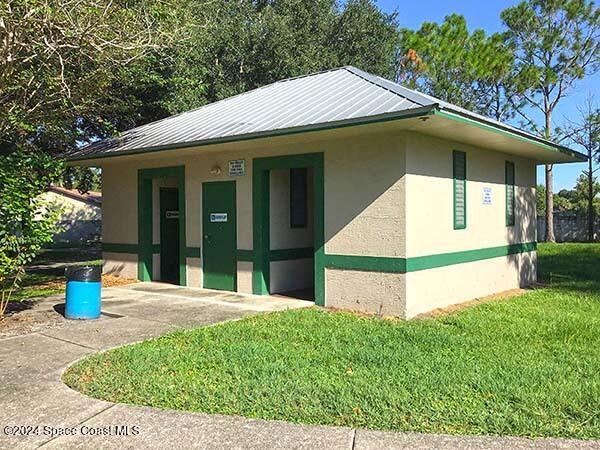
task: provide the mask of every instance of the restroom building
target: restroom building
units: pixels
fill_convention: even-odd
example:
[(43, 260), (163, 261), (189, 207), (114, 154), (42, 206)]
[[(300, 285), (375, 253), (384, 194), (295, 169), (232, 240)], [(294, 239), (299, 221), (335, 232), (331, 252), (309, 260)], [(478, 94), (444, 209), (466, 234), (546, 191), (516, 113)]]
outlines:
[(288, 79), (137, 128), (70, 153), (69, 164), (102, 167), (102, 229), (104, 272), (130, 278), (261, 295), (278, 294), (309, 299), (319, 305), (409, 318), (430, 310), (535, 283), (536, 279), (536, 164), (585, 161), (585, 155), (350, 66), (309, 75)]

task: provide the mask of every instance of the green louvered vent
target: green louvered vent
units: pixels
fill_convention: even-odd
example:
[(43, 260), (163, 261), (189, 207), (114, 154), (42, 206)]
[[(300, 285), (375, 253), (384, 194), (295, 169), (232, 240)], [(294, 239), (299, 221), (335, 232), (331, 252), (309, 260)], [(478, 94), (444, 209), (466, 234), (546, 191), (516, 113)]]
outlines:
[(466, 153), (459, 151), (453, 151), (453, 169), (454, 187), (453, 191), (454, 217), (454, 229), (462, 229), (466, 228)]
[(506, 201), (506, 226), (513, 226), (515, 223), (515, 167), (513, 162), (506, 161), (505, 168)]

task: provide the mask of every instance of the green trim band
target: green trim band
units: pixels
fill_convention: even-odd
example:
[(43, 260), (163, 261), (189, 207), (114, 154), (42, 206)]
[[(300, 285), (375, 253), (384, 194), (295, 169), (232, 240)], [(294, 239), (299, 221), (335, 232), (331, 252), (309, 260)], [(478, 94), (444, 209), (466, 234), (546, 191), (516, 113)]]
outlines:
[(393, 273), (405, 273), (425, 270), (459, 264), (530, 252), (537, 250), (537, 241), (486, 248), (407, 258), (382, 257), (351, 255), (325, 255), (325, 264), (326, 268)]
[(581, 153), (572, 150), (559, 144), (548, 142), (541, 138), (536, 137), (517, 129), (510, 128), (503, 124), (499, 123), (489, 123), (469, 117), (466, 117), (458, 113), (435, 109), (432, 113), (434, 115), (475, 126), (479, 128), (516, 139), (528, 143), (533, 144), (548, 150), (566, 155), (581, 161), (587, 161), (587, 156)]
[(291, 135), (330, 130), (363, 125), (415, 118), (435, 114), (431, 106), (425, 106), (408, 110), (389, 113), (380, 114), (374, 116), (343, 120), (338, 122), (310, 125), (291, 128), (267, 131), (202, 140), (183, 143), (162, 145), (150, 147), (137, 148), (114, 153), (109, 155), (105, 154), (93, 154), (86, 156), (70, 157), (66, 155), (68, 162), (75, 162), (111, 158), (115, 157), (189, 148), (228, 143)]
[(186, 247), (186, 251), (185, 254), (187, 258), (200, 258), (201, 256), (201, 248), (199, 247)]
[(130, 244), (108, 243), (102, 243), (102, 252), (123, 253), (138, 254), (138, 244)]
[[(314, 249), (311, 247), (306, 247), (304, 248), (298, 248), (284, 249), (270, 250), (268, 254), (268, 259), (270, 262), (275, 261), (281, 261), (312, 258), (314, 257)], [(239, 249), (237, 251), (237, 261), (245, 261), (252, 262), (254, 257), (253, 250)]]
[(252, 262), (253, 260), (253, 252), (252, 250), (242, 249), (237, 249), (237, 260), (240, 261)]
[(297, 248), (287, 249), (269, 250), (269, 261), (280, 261), (300, 259), (313, 258), (314, 256), (314, 249), (311, 247), (304, 248)]
[(458, 264), (478, 261), (516, 254), (525, 253), (537, 250), (537, 242), (522, 243), (471, 250), (408, 258), (406, 262), (406, 271), (409, 272), (424, 270), (441, 267)]
[(406, 273), (406, 258), (384, 257), (349, 255), (339, 255), (325, 254), (325, 267), (329, 268), (350, 270), (395, 273)]

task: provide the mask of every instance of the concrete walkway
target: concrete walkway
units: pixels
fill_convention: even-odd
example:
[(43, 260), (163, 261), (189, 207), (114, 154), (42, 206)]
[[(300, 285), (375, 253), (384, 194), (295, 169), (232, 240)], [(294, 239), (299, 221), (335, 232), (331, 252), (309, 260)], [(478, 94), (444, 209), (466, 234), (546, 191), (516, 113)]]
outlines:
[[(100, 320), (88, 322), (70, 322), (63, 327), (0, 340), (0, 449), (29, 448), (66, 449), (74, 448), (171, 449), (205, 448), (210, 449), (314, 449), (414, 449), (425, 448), (448, 449), (586, 449), (599, 448), (598, 442), (549, 439), (537, 440), (514, 438), (445, 436), (410, 433), (391, 433), (322, 426), (305, 426), (276, 421), (255, 420), (238, 417), (189, 413), (115, 404), (86, 397), (66, 387), (60, 380), (63, 370), (78, 359), (97, 351), (149, 338), (175, 330), (233, 320), (262, 312), (310, 306), (309, 302), (275, 297), (256, 297), (141, 282), (127, 287), (108, 288), (103, 291), (103, 315)], [(63, 300), (59, 297), (50, 297), (35, 308), (52, 308)]]

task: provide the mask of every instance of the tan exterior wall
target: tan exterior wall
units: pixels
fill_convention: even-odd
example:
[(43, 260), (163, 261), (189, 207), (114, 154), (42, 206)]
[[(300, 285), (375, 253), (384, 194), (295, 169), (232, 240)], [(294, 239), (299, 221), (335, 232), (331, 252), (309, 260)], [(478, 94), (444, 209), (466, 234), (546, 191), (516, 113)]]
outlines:
[[(481, 149), (441, 140), (413, 133), (409, 135), (406, 154), (406, 208), (409, 213), (406, 220), (406, 257), (412, 257), (490, 247), (512, 243), (531, 242), (536, 240), (535, 190), (536, 176), (535, 162)], [(453, 230), (453, 150), (466, 151), (467, 165), (467, 228), (460, 230)], [(516, 191), (515, 226), (507, 228), (505, 220), (505, 161), (514, 161)], [(484, 205), (482, 200), (484, 187), (492, 188), (492, 205)]]
[[(392, 316), (405, 317), (405, 303), (406, 289), (405, 274), (372, 272), (349, 270), (326, 269), (326, 295), (328, 306), (344, 309), (354, 310), (372, 313), (384, 316)], [(335, 300), (330, 303), (328, 299)]]
[(404, 201), (405, 177), (404, 135), (397, 133), (363, 139), (353, 139), (343, 143), (334, 150), (325, 152), (325, 214), (326, 218), (325, 241), (325, 252), (331, 254), (401, 257), (405, 255), (405, 214)]
[[(406, 207), (408, 212), (406, 220), (407, 258), (532, 242), (536, 241), (536, 218), (535, 205), (536, 166), (534, 161), (463, 145), (412, 133), (407, 137), (406, 166)], [(515, 255), (408, 273), (406, 278), (407, 292), (407, 316), (411, 317), (422, 312), (530, 284), (535, 281), (536, 267), (535, 251), (521, 256)], [(455, 230), (453, 219), (453, 149), (466, 152), (467, 164), (466, 207), (467, 213), (467, 228)], [(506, 208), (505, 161), (512, 161), (515, 165), (515, 226), (506, 226)], [(492, 190), (492, 205), (483, 204), (483, 187)]]
[[(211, 146), (125, 158), (120, 162), (108, 161), (103, 167), (103, 191), (104, 242), (137, 244), (137, 169), (186, 165), (186, 242), (188, 247), (200, 247), (202, 240), (202, 182), (235, 180), (237, 193), (237, 249), (253, 250), (252, 193), (252, 159), (259, 157), (320, 152), (324, 153), (325, 252), (329, 254), (397, 258), (410, 258), (535, 241), (535, 162), (403, 131), (368, 132), (363, 128), (360, 134), (356, 130), (324, 132), (319, 139), (302, 135)], [(499, 258), (403, 274), (354, 270), (326, 269), (326, 306), (362, 310), (386, 315), (413, 316), (427, 310), (512, 288), (535, 280), (536, 258), (534, 252), (523, 255)], [(452, 149), (467, 152), (467, 229), (453, 230)], [(310, 259), (271, 263), (272, 291), (293, 289), (295, 283), (307, 281), (312, 272)], [(309, 233), (290, 233), (297, 230), (275, 229), (274, 224), (289, 224), (289, 215), (272, 215), (272, 249), (312, 246)], [(514, 161), (516, 170), (516, 226), (505, 227), (504, 160)], [(283, 203), (289, 204), (289, 193), (286, 189), (286, 171), (273, 171), (271, 197), (274, 208)], [(238, 291), (252, 292), (252, 262), (238, 261), (237, 266)], [(188, 285), (202, 286), (202, 258), (188, 258)], [(228, 160), (245, 159), (246, 176), (228, 177)], [(131, 264), (134, 276), (137, 270), (130, 255), (109, 254), (112, 266)], [(493, 205), (482, 205), (483, 186), (492, 189)], [(217, 167), (221, 169), (219, 176), (210, 172)]]
[(530, 285), (536, 281), (536, 275), (537, 259), (536, 252), (532, 252), (472, 262), (413, 272), (406, 273), (407, 297), (406, 319), (439, 308), (445, 307), (517, 288), (523, 286)]
[(238, 292), (249, 294), (252, 294), (252, 277), (253, 263), (245, 261), (237, 261), (237, 284)]
[(137, 271), (138, 255), (134, 254), (103, 252), (103, 273), (130, 279), (137, 279)]
[(290, 223), (290, 181), (289, 170), (276, 170), (271, 171), (270, 182), (270, 246), (271, 250), (312, 247), (314, 242), (313, 188), (312, 183), (312, 171), (308, 171), (308, 187), (307, 191), (308, 197), (307, 208), (308, 206), (307, 224), (307, 228), (291, 228)]
[[(201, 217), (202, 206), (201, 195), (203, 181), (236, 180), (237, 216), (237, 249), (253, 250), (252, 217), (252, 159), (258, 157), (319, 152), (324, 152), (325, 188), (325, 231), (326, 251), (330, 253), (394, 256), (404, 255), (403, 198), (404, 142), (399, 132), (372, 133), (364, 130), (359, 134), (354, 131), (335, 131), (319, 139), (294, 138), (267, 140), (258, 144), (252, 142), (205, 147), (191, 151), (157, 153), (126, 159), (122, 162), (108, 161), (103, 167), (107, 211), (103, 233), (104, 243), (137, 243), (137, 171), (142, 168), (165, 167), (185, 165), (186, 179), (186, 243), (188, 247), (200, 247), (202, 242)], [(305, 260), (273, 262), (272, 273), (275, 290), (295, 289), (312, 283), (312, 262)], [(272, 249), (307, 247), (312, 246), (312, 230), (289, 230), (272, 236)], [(237, 265), (238, 291), (252, 292), (252, 263), (239, 261)], [(272, 198), (289, 206), (289, 191), (277, 188), (285, 184), (286, 170), (278, 176), (274, 170)], [(195, 273), (188, 281), (188, 285), (201, 285), (201, 276), (201, 258), (188, 258), (188, 274)], [(246, 176), (229, 177), (227, 172), (229, 160), (245, 159)], [(327, 298), (327, 305), (336, 306), (337, 302), (334, 290)], [(275, 216), (274, 221), (289, 224), (289, 215)], [(220, 175), (211, 174), (211, 168), (221, 168)], [(372, 229), (379, 229), (381, 233), (372, 233)], [(354, 284), (349, 279), (348, 288)]]
[(54, 210), (59, 208), (60, 212), (59, 221), (76, 221), (101, 220), (101, 208), (63, 195), (58, 194), (55, 192), (49, 191), (41, 194), (40, 198), (47, 203), (50, 208)]

